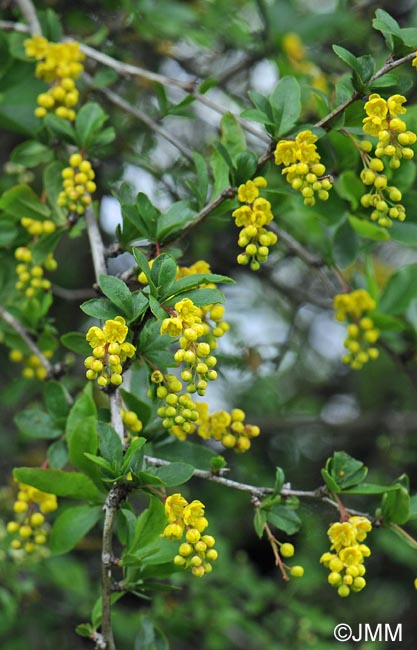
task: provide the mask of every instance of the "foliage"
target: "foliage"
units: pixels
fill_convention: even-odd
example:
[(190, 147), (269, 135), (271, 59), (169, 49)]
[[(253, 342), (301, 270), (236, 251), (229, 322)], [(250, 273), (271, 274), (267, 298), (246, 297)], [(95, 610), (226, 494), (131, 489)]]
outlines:
[[(11, 650), (63, 647), (209, 649), (334, 647), (333, 630), (337, 623), (413, 621), (410, 598), (415, 572), (417, 497), (413, 483), (417, 313), (415, 181), (417, 30), (413, 28), (414, 8), (398, 16), (369, 3), (349, 9), (339, 0), (328, 14), (316, 13), (315, 4), (254, 1), (89, 3), (87, 8), (39, 1), (10, 4), (0, 19), (0, 124), (3, 146), (0, 185), (0, 336), (3, 373), (1, 448), (8, 460), (0, 504), (1, 604), (0, 636)], [(39, 599), (61, 604), (59, 624)]]

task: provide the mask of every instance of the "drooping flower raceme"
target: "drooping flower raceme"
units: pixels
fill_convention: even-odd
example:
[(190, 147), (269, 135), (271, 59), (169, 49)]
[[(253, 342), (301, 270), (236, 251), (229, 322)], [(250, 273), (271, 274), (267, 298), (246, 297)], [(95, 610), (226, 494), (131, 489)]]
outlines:
[(128, 358), (132, 358), (136, 351), (135, 346), (125, 340), (129, 331), (124, 318), (118, 315), (114, 319), (107, 320), (103, 328), (94, 326), (89, 329), (86, 335), (87, 340), (93, 350), (92, 356), (88, 356), (85, 360), (84, 364), (87, 369), (86, 374), (86, 378), (90, 380), (96, 380), (102, 388), (110, 384), (117, 386), (122, 383), (123, 364)]
[(314, 206), (316, 201), (315, 196), (324, 201), (329, 198), (329, 191), (333, 185), (330, 178), (326, 173), (325, 167), (321, 162), (321, 157), (317, 150), (316, 144), (318, 137), (309, 130), (304, 130), (299, 133), (294, 140), (280, 140), (277, 144), (275, 151), (275, 163), (278, 165), (284, 165), (282, 172), (294, 190), (300, 191), (304, 199), (304, 204), (308, 206)]
[(369, 547), (363, 543), (372, 528), (372, 523), (364, 516), (352, 516), (347, 521), (334, 523), (329, 528), (327, 532), (331, 545), (330, 551), (323, 554), (319, 561), (330, 570), (328, 581), (330, 585), (336, 588), (340, 597), (347, 597), (352, 592), (359, 592), (367, 585), (364, 577), (366, 570), (364, 564), (364, 559), (372, 554)]
[(379, 337), (380, 333), (369, 314), (376, 308), (376, 302), (365, 289), (359, 289), (349, 293), (337, 294), (334, 299), (335, 318), (339, 321), (348, 323), (347, 331), (348, 335), (343, 344), (347, 349), (347, 353), (342, 357), (342, 361), (357, 370), (361, 369), (366, 362), (375, 359), (379, 356), (379, 351), (375, 344)]
[(168, 522), (162, 534), (170, 540), (182, 541), (179, 547), (178, 552), (173, 561), (176, 565), (185, 569), (191, 569), (194, 576), (201, 577), (212, 571), (212, 563), (218, 558), (218, 551), (214, 548), (215, 539), (212, 535), (202, 534), (208, 526), (208, 522), (205, 516), (205, 506), (200, 500), (194, 500), (189, 503), (181, 494), (176, 493), (166, 498), (165, 504), (165, 512)]

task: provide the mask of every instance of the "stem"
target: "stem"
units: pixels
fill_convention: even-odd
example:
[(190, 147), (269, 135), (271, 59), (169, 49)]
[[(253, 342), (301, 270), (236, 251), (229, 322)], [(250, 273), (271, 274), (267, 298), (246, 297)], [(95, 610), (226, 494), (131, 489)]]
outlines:
[(417, 548), (417, 540), (413, 537), (406, 531), (400, 526), (397, 524), (390, 524), (390, 527), (395, 530), (407, 540), (410, 544), (416, 548)]
[(36, 12), (35, 8), (31, 0), (16, 0), (16, 3), (20, 10), (25, 20), (28, 24), (30, 31), (31, 35), (42, 35), (42, 31)]
[(265, 531), (274, 554), (276, 566), (279, 566), (282, 576), (284, 580), (288, 581), (289, 579), (285, 566), (279, 553), (277, 545), (277, 541), (275, 537), (269, 527), (267, 523), (264, 523), (264, 529)]
[(112, 544), (113, 528), (117, 511), (121, 503), (126, 497), (129, 490), (129, 486), (115, 484), (108, 494), (105, 504), (103, 508), (105, 513), (103, 528), (102, 543), (102, 608), (101, 631), (106, 650), (116, 650), (111, 621), (111, 602), (112, 586), (113, 582), (112, 577), (113, 551)]
[(95, 215), (92, 209), (90, 208), (86, 210), (85, 218), (93, 261), (95, 275), (97, 284), (99, 281), (99, 276), (103, 274), (106, 275), (107, 271), (105, 256), (105, 250)]
[(14, 329), (19, 334), (30, 350), (40, 361), (43, 367), (48, 372), (48, 376), (52, 376), (58, 372), (58, 368), (55, 370), (48, 360), (34, 342), (22, 324), (7, 311), (0, 307), (0, 317)]

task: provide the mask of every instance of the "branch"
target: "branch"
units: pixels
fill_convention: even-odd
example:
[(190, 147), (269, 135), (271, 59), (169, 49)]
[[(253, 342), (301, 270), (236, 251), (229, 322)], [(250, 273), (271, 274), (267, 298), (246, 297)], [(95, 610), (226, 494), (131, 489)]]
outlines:
[(103, 274), (107, 274), (107, 270), (105, 258), (105, 251), (102, 239), (94, 212), (90, 207), (86, 211), (85, 217), (90, 245), (93, 261), (95, 275), (97, 284), (99, 281), (99, 276)]
[[(326, 128), (331, 121), (341, 113), (350, 105), (362, 96), (358, 91), (355, 91), (350, 98), (338, 106), (322, 119), (315, 123), (315, 127), (321, 127)], [(396, 60), (391, 60), (388, 62), (369, 79), (368, 86), (371, 86), (372, 82), (379, 78), (388, 72), (415, 58), (416, 52), (414, 51)]]
[(49, 377), (58, 373), (58, 368), (54, 368), (35, 343), (25, 328), (14, 316), (0, 306), (0, 317), (13, 328), (15, 332), (19, 334), (30, 350), (39, 360), (44, 368), (47, 372)]
[(102, 608), (101, 631), (106, 650), (116, 650), (111, 623), (111, 598), (113, 581), (112, 580), (112, 573), (113, 555), (112, 540), (114, 523), (116, 515), (121, 503), (126, 497), (130, 490), (129, 486), (119, 484), (115, 484), (108, 494), (103, 509), (105, 513), (102, 538)]
[(189, 160), (193, 162), (193, 158), (192, 151), (176, 138), (168, 131), (162, 127), (145, 113), (135, 106), (133, 106), (114, 92), (107, 88), (101, 88), (97, 91), (103, 95), (112, 103), (135, 117), (142, 122), (153, 131), (158, 134), (173, 145), (175, 147)]
[(35, 8), (31, 0), (16, 0), (16, 4), (17, 4), (23, 16), (29, 27), (30, 33), (33, 35), (42, 35), (42, 32)]

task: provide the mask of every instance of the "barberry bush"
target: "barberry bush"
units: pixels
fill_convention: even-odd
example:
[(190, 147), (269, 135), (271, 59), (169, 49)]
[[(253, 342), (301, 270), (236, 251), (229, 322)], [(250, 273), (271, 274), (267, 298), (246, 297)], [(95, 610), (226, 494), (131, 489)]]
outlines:
[(2, 366), (1, 424), (3, 461), (0, 531), (0, 637), (6, 650), (55, 648), (138, 649), (334, 648), (333, 629), (337, 623), (404, 623), (404, 640), (413, 648), (413, 599), (417, 583), (415, 470), (417, 452), (415, 440), (417, 373), (417, 209), (415, 148), (417, 137), (417, 29), (411, 27), (417, 11), (400, 4), (392, 15), (373, 3), (297, 3), (239, 0), (86, 3), (79, 7), (61, 2), (18, 0), (4, 4), (0, 20), (0, 127), (2, 135), (0, 190), (0, 335)]

